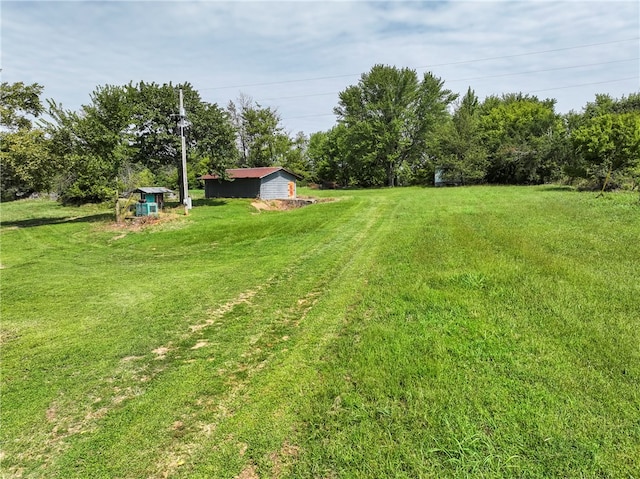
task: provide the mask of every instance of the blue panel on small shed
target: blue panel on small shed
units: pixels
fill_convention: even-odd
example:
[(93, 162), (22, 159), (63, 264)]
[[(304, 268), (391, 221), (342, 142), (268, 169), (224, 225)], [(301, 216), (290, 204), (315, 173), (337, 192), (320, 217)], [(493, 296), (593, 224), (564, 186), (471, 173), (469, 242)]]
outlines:
[(136, 203), (136, 216), (152, 216), (150, 215), (157, 216), (158, 214), (158, 207), (157, 203), (153, 202), (147, 202), (143, 203)]

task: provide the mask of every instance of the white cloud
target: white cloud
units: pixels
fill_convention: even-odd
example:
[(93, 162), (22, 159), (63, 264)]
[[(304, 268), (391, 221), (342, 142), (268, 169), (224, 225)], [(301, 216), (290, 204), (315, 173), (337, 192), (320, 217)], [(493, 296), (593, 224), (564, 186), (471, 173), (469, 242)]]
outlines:
[(130, 81), (191, 82), (206, 100), (224, 105), (243, 91), (264, 104), (278, 108), (289, 131), (327, 129), (335, 122), (331, 112), (337, 101), (337, 94), (377, 62), (433, 71), (454, 91), (464, 92), (469, 84), (480, 97), (514, 91), (533, 92), (542, 90), (537, 96), (558, 98), (558, 110), (579, 109), (599, 91), (618, 96), (640, 90), (639, 44), (640, 8), (637, 2), (580, 1), (370, 2), (225, 2), (215, 1), (193, 2), (2, 2), (2, 41), (3, 81), (39, 82), (45, 86), (45, 94), (73, 109), (89, 101), (89, 94), (100, 84), (124, 84)]

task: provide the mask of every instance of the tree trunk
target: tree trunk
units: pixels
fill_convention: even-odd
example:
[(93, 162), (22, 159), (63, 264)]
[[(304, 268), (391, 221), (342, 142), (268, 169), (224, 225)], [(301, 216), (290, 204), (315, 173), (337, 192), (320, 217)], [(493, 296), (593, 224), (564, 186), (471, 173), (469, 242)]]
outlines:
[(395, 185), (395, 171), (394, 164), (390, 163), (388, 167), (387, 172), (388, 186), (390, 187), (394, 187)]
[(603, 196), (607, 185), (610, 179), (612, 171), (612, 164), (611, 164), (608, 171), (604, 181), (603, 184), (602, 189), (598, 196), (598, 197)]

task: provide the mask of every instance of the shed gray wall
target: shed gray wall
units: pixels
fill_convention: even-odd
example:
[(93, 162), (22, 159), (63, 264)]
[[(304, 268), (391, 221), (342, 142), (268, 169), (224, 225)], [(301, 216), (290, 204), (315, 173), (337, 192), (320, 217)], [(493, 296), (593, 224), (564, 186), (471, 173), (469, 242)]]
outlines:
[[(262, 179), (262, 183), (260, 189), (260, 198), (264, 200), (279, 199), (291, 199), (296, 197), (296, 178), (285, 171), (280, 170)], [(293, 196), (289, 197), (289, 183), (293, 181)]]
[(257, 198), (260, 194), (260, 179), (246, 178), (244, 179), (238, 179), (231, 181), (221, 181), (217, 179), (205, 180), (205, 198)]

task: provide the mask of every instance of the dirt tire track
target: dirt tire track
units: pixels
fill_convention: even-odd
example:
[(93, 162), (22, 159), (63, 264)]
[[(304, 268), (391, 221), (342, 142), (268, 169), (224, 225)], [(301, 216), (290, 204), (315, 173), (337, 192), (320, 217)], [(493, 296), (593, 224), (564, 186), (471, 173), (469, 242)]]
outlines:
[[(232, 415), (234, 410), (241, 407), (249, 385), (255, 376), (266, 367), (276, 353), (273, 349), (273, 344), (265, 344), (269, 328), (273, 329), (277, 326), (288, 325), (293, 328), (300, 328), (306, 318), (322, 297), (327, 285), (351, 270), (355, 261), (366, 254), (365, 243), (371, 244), (372, 230), (380, 228), (384, 213), (379, 209), (378, 214), (369, 216), (356, 235), (347, 238), (339, 247), (340, 253), (334, 260), (336, 267), (328, 266), (324, 274), (315, 277), (312, 285), (305, 295), (294, 300), (290, 307), (283, 311), (278, 320), (273, 321), (257, 335), (253, 336), (247, 348), (238, 355), (236, 363), (221, 373), (229, 374), (231, 379), (227, 393), (221, 396), (215, 406), (219, 412), (214, 423), (201, 423), (197, 425), (198, 433), (194, 433), (190, 439), (189, 444), (183, 443), (164, 452), (182, 464), (186, 463), (198, 448), (204, 436), (209, 436), (217, 431), (220, 423)], [(241, 295), (210, 312), (213, 318), (209, 318), (196, 328), (189, 326), (193, 333), (213, 325), (238, 304), (254, 302), (260, 303), (261, 294), (267, 297), (270, 290), (291, 281), (302, 264), (314, 257), (336, 248), (333, 236), (316, 246), (293, 262), (269, 280), (264, 287), (259, 286), (245, 295)], [(268, 458), (273, 464), (273, 476), (278, 478), (284, 462), (289, 463), (297, 457), (299, 450), (297, 446), (286, 443), (281, 451), (268, 453)], [(169, 477), (175, 470), (168, 471), (168, 464), (161, 459), (153, 477)], [(248, 473), (257, 474), (257, 470), (252, 462), (248, 462), (238, 477)], [(335, 336), (329, 333), (320, 343), (319, 347), (328, 342)], [(279, 342), (296, 341), (287, 335), (279, 337)], [(254, 358), (265, 355), (262, 346), (267, 346), (266, 359), (259, 361)], [(242, 373), (243, 379), (238, 379), (237, 374)]]

